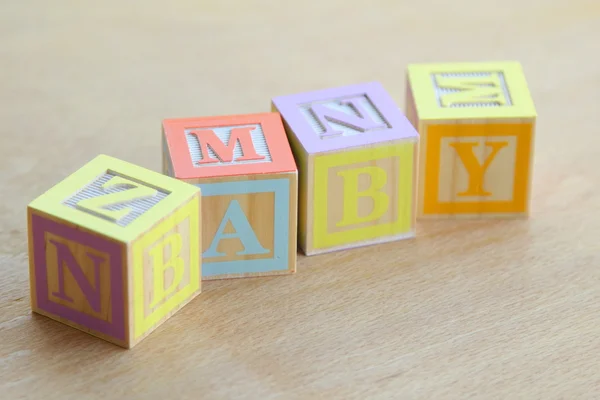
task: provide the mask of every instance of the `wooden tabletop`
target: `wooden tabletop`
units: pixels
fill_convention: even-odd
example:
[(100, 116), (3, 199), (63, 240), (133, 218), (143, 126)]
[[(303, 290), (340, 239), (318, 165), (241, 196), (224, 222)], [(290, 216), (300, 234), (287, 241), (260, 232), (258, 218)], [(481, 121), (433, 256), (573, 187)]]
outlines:
[[(0, 4), (0, 395), (4, 399), (386, 399), (600, 399), (600, 137), (598, 45), (600, 38), (600, 6), (596, 0), (505, 0), (501, 2), (470, 0), (456, 2), (307, 0), (300, 2), (246, 0), (230, 1), (77, 1), (15, 0)], [(521, 60), (538, 110), (532, 209), (530, 220), (418, 222), (417, 239), (312, 257), (300, 256), (296, 276), (206, 282), (202, 294), (132, 350), (126, 350), (30, 312), (25, 210), (26, 204), (101, 152), (159, 171), (161, 119), (269, 111), (272, 96), (374, 80), (380, 81), (404, 108), (404, 66), (413, 62)]]

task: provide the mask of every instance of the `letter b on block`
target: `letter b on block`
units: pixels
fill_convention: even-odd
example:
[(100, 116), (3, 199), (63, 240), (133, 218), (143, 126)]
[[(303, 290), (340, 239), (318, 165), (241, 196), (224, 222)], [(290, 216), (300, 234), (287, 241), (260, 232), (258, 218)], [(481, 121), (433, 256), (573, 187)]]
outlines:
[(368, 149), (354, 150), (331, 155), (320, 155), (315, 158), (314, 219), (314, 235), (313, 248), (318, 249), (349, 247), (405, 235), (409, 236), (413, 234), (412, 220), (413, 168), (414, 144), (406, 143)]
[[(388, 178), (386, 170), (381, 167), (366, 166), (368, 167), (354, 168), (340, 171), (336, 174), (343, 178), (343, 213), (342, 220), (336, 223), (336, 227), (345, 227), (378, 220), (389, 210), (390, 202), (390, 195), (385, 191)], [(372, 199), (372, 210), (365, 216), (359, 216), (359, 199), (366, 197)], [(364, 175), (370, 182), (367, 188), (363, 190), (359, 190), (359, 178)]]
[(162, 175), (110, 157), (99, 156), (32, 202), (28, 207), (31, 291), (33, 311), (75, 327), (126, 348), (132, 347), (200, 292), (200, 194), (198, 189)]

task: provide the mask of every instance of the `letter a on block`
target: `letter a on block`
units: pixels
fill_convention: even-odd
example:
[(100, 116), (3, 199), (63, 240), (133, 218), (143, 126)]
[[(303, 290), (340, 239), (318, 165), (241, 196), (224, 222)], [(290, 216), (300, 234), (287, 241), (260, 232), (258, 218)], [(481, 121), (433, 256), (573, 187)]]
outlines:
[[(243, 255), (266, 254), (270, 252), (268, 249), (263, 248), (258, 239), (241, 207), (237, 200), (232, 200), (218, 228), (214, 238), (209, 248), (204, 252), (203, 257), (207, 258), (214, 257), (223, 257), (227, 254), (216, 251), (221, 240), (228, 239), (239, 239), (245, 249), (237, 253), (237, 255)], [(224, 233), (228, 223), (232, 225), (236, 233)]]
[(481, 165), (474, 153), (474, 147), (479, 144), (476, 142), (456, 142), (449, 145), (455, 149), (467, 171), (469, 176), (469, 181), (467, 190), (457, 194), (460, 196), (489, 196), (493, 194), (486, 191), (483, 187), (485, 173), (491, 163), (501, 149), (509, 144), (506, 142), (487, 142), (486, 145), (491, 147), (491, 152)]
[(323, 104), (315, 104), (310, 107), (325, 130), (320, 136), (342, 135), (343, 132), (334, 129), (329, 122), (334, 122), (348, 127), (361, 132), (365, 132), (372, 129), (384, 128), (388, 126), (373, 120), (359, 102), (348, 100), (341, 103), (341, 104), (355, 110), (358, 116), (332, 109)]
[(507, 102), (499, 75), (498, 73), (493, 73), (488, 76), (453, 77), (441, 76), (436, 76), (436, 83), (439, 88), (450, 89), (455, 89), (459, 91), (444, 94), (440, 96), (440, 102), (443, 107), (451, 107), (455, 105), (476, 104), (480, 103), (493, 104), (504, 106)]
[(101, 257), (88, 253), (87, 255), (92, 261), (94, 265), (94, 279), (96, 288), (89, 282), (80, 266), (66, 244), (49, 239), (49, 243), (53, 244), (56, 248), (57, 255), (58, 277), (58, 292), (52, 292), (53, 295), (66, 301), (73, 302), (73, 299), (66, 294), (64, 286), (64, 279), (65, 279), (63, 266), (67, 267), (81, 291), (86, 298), (89, 304), (96, 313), (101, 311), (100, 271), (100, 263), (105, 260)]
[[(177, 233), (173, 233), (151, 249), (149, 253), (152, 259), (154, 285), (153, 300), (149, 307), (154, 307), (163, 301), (164, 299), (175, 291), (183, 278), (185, 270), (185, 263), (180, 254), (182, 247), (182, 239), (181, 235)], [(173, 278), (171, 283), (168, 288), (165, 288), (165, 274), (168, 269), (173, 269)], [(166, 246), (170, 248), (170, 258), (165, 260), (164, 255)]]
[[(343, 227), (376, 220), (384, 215), (388, 209), (390, 200), (388, 195), (382, 191), (387, 182), (387, 176), (386, 172), (383, 168), (371, 166), (338, 172), (338, 175), (342, 177), (344, 181), (343, 200), (343, 216), (341, 221), (336, 224), (339, 227)], [(358, 215), (358, 200), (362, 197), (370, 197), (373, 202), (373, 208), (370, 214), (362, 217)], [(367, 174), (370, 179), (370, 185), (365, 191), (359, 191), (359, 176)]]
[[(197, 164), (206, 164), (224, 162), (261, 160), (265, 157), (257, 153), (252, 141), (251, 132), (256, 128), (252, 127), (238, 127), (231, 129), (230, 137), (228, 143), (224, 144), (214, 131), (209, 129), (208, 130), (192, 131), (191, 134), (195, 135), (199, 143), (202, 154), (202, 158)], [(238, 142), (241, 148), (242, 156), (234, 160), (234, 150)], [(208, 151), (209, 146), (213, 151), (217, 155), (218, 159), (211, 157)]]
[(107, 207), (114, 205), (133, 202), (133, 201), (152, 197), (157, 194), (157, 190), (122, 177), (120, 176), (115, 176), (101, 186), (103, 190), (114, 189), (121, 187), (130, 189), (109, 193), (103, 195), (82, 200), (77, 203), (75, 207), (107, 219), (113, 222), (117, 223), (125, 217), (131, 212), (131, 208), (124, 208), (117, 210), (108, 210)]

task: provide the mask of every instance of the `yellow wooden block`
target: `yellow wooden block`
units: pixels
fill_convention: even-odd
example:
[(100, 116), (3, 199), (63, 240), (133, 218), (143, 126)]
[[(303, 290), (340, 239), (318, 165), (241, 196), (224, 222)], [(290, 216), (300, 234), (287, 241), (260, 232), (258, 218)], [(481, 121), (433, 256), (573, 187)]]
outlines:
[(520, 64), (516, 62), (484, 63), (413, 64), (407, 67), (406, 115), (420, 135), (420, 145), (417, 216), (421, 218), (477, 217), (525, 217), (529, 215), (530, 191), (532, 176), (532, 163), (535, 127), (537, 114)]
[(278, 97), (272, 100), (272, 110), (281, 113), (299, 171), (298, 232), (299, 245), (306, 255), (311, 255), (366, 245), (415, 237), (414, 213), (415, 179), (418, 142), (417, 133), (382, 86), (375, 82), (361, 84)]
[(120, 160), (100, 155), (29, 204), (28, 209), (28, 230), (32, 310), (126, 348), (131, 348), (180, 308), (201, 292), (200, 231), (200, 191), (193, 186)]

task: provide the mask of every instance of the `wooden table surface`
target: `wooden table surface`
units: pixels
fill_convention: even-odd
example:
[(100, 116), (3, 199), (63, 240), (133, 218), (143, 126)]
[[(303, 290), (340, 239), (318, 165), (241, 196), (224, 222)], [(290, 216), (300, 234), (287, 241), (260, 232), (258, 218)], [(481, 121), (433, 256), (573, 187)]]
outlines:
[[(94, 1), (3, 0), (0, 8), (0, 398), (7, 399), (402, 399), (600, 399), (600, 140), (598, 44), (600, 39), (600, 3), (596, 0), (505, 0), (501, 2), (470, 0), (456, 2), (307, 0), (302, 2), (244, 0), (232, 1)], [(417, 239), (313, 257), (300, 256), (295, 276), (207, 282), (202, 294), (136, 347), (128, 351), (48, 319), (30, 314), (25, 213), (27, 203), (101, 152), (160, 171), (160, 125), (162, 118), (266, 112), (272, 96), (372, 80), (380, 81), (403, 108), (405, 65), (414, 62), (521, 60), (539, 113), (534, 171), (532, 217), (525, 221), (419, 221)]]

